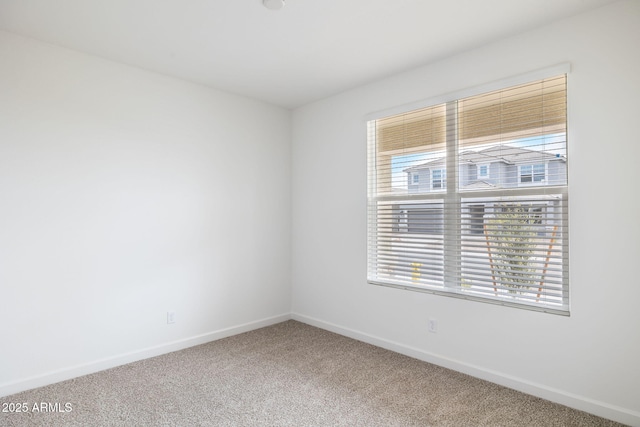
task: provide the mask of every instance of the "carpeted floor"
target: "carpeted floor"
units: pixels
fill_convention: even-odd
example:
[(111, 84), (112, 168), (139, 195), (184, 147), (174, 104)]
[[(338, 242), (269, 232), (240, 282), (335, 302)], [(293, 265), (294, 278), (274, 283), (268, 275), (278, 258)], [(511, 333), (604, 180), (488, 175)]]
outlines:
[[(294, 321), (287, 322), (86, 376), (2, 398), (0, 403), (27, 403), (28, 413), (0, 413), (0, 426), (342, 426), (581, 426), (619, 426), (619, 424), (351, 339)], [(46, 412), (33, 410), (44, 402)]]

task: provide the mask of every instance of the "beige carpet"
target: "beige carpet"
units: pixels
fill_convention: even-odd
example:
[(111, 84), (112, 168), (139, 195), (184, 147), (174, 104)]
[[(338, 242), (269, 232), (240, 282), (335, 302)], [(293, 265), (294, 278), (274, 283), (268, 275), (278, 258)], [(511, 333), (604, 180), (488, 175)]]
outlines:
[[(364, 426), (615, 426), (619, 424), (354, 340), (294, 321), (288, 321), (273, 326), (41, 388), (1, 398), (0, 403), (27, 403), (28, 413), (0, 413), (0, 426)], [(45, 402), (45, 409), (56, 412), (33, 412), (33, 406)]]

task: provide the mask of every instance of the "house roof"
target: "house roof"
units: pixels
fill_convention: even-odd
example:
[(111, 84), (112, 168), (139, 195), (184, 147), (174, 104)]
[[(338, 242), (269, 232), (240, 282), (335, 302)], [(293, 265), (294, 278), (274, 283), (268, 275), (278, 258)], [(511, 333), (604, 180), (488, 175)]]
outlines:
[[(558, 160), (567, 161), (564, 156), (543, 151), (505, 145), (491, 147), (476, 151), (474, 150), (467, 150), (460, 153), (460, 161), (465, 163), (478, 164), (501, 162), (508, 164), (518, 164), (535, 161), (545, 161)], [(403, 172), (410, 172), (445, 165), (445, 158), (441, 157), (404, 169)]]
[(492, 189), (497, 188), (497, 186), (488, 182), (480, 180), (477, 180), (465, 186), (464, 187), (465, 190), (473, 190)]

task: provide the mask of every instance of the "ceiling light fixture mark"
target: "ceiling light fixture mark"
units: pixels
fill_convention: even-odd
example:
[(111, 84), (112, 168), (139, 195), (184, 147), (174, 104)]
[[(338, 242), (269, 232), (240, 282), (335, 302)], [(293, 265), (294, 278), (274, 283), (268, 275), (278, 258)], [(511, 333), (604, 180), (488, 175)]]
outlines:
[(285, 0), (263, 0), (263, 5), (267, 8), (271, 10), (278, 10), (284, 7), (285, 5)]

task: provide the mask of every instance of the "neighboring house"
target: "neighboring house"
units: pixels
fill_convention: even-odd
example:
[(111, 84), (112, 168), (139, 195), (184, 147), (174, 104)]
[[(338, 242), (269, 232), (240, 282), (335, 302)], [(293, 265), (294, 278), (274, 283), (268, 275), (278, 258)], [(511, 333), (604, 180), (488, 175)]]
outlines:
[[(460, 152), (459, 187), (462, 192), (469, 191), (469, 197), (473, 197), (474, 191), (493, 190), (531, 186), (562, 185), (566, 184), (566, 157), (542, 151), (503, 145), (483, 149), (478, 151), (470, 150)], [(395, 231), (413, 233), (442, 234), (444, 227), (444, 216), (442, 200), (434, 200), (430, 203), (412, 204), (399, 204), (394, 206), (397, 227), (393, 227)], [(407, 175), (407, 190), (409, 194), (437, 192), (444, 193), (446, 189), (446, 167), (445, 158), (437, 158), (403, 170)], [(470, 234), (482, 234), (486, 218), (494, 215), (502, 209), (489, 199), (476, 202), (463, 202), (463, 226), (468, 228)], [(557, 203), (553, 200), (528, 205), (529, 212), (536, 217), (547, 219), (543, 227), (554, 227), (553, 212)]]
[[(566, 158), (557, 154), (523, 148), (507, 146), (497, 146), (475, 151), (470, 150), (460, 153), (460, 164), (459, 177), (461, 190), (475, 190), (497, 188), (521, 187), (531, 185), (550, 185), (566, 183)], [(419, 165), (408, 168), (403, 171), (407, 174), (409, 193), (420, 193), (445, 190), (446, 167), (444, 158), (437, 158)]]

